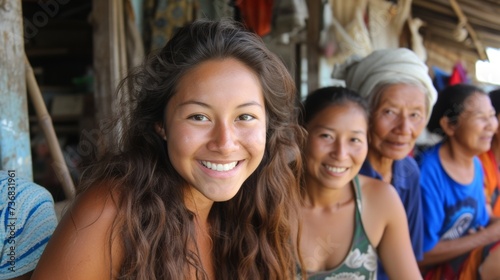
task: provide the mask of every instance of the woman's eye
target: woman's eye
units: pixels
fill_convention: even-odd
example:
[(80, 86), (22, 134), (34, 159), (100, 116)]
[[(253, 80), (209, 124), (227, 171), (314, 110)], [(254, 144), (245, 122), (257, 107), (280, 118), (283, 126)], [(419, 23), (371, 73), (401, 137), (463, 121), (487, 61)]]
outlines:
[(414, 118), (419, 118), (417, 119), (421, 118), (421, 114), (419, 113), (413, 113), (409, 115), (411, 116), (409, 117), (416, 119)]
[(249, 121), (255, 119), (254, 117), (248, 114), (244, 114), (242, 115), (241, 115), (237, 118), (240, 120), (245, 121)]
[(320, 134), (320, 136), (319, 134), (320, 138), (331, 138), (333, 137), (328, 134)]
[(208, 119), (207, 117), (201, 114), (195, 114), (197, 115), (193, 115), (188, 118), (196, 121), (207, 121)]
[(362, 142), (361, 141), (361, 139), (357, 138), (353, 138), (352, 137), (351, 142), (358, 143)]

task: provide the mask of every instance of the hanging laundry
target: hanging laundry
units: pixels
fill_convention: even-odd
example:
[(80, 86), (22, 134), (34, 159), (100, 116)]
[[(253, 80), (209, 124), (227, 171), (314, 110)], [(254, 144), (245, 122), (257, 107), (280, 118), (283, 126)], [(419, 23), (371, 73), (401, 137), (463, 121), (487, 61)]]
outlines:
[(440, 92), (445, 88), (446, 88), (449, 83), (450, 78), (450, 74), (440, 68), (436, 66), (432, 66), (432, 71), (434, 75), (433, 82), (434, 85), (437, 91)]
[(361, 58), (370, 54), (373, 50), (368, 30), (363, 20), (363, 14), (361, 10), (357, 10), (354, 19), (344, 27), (337, 21), (335, 17), (331, 17), (332, 24), (328, 29), (328, 36), (321, 38), (330, 38), (321, 43), (323, 46), (327, 46), (328, 42), (333, 42), (332, 50), (333, 56), (327, 61), (332, 65), (343, 63), (351, 57), (356, 56)]
[(410, 14), (411, 4), (411, 0), (400, 0), (396, 1), (380, 0), (353, 0), (349, 1), (341, 0), (328, 0), (331, 11), (331, 18), (326, 19), (329, 23), (325, 22), (322, 34), (321, 46), (325, 51), (325, 55), (331, 55), (328, 61), (331, 65), (342, 63), (347, 60), (352, 56), (363, 57), (378, 49), (396, 48), (400, 46), (399, 41), (400, 36), (403, 27)]
[(409, 17), (407, 21), (411, 36), (411, 48), (423, 62), (427, 61), (427, 51), (423, 43), (423, 37), (419, 32), (420, 27), (421, 27), (427, 24), (424, 21), (419, 18), (415, 18)]
[(261, 36), (267, 35), (271, 31), (271, 27), (273, 6), (273, 0), (237, 0), (236, 5), (239, 9), (243, 21), (248, 28), (256, 33)]
[(361, 58), (367, 56), (373, 50), (368, 29), (365, 22), (365, 12), (368, 4), (368, 0), (355, 0), (351, 1), (329, 0), (328, 4), (325, 4), (325, 9), (331, 9), (331, 15), (324, 18), (324, 28), (321, 33), (320, 45), (324, 52), (328, 57), (327, 61), (331, 65), (340, 64), (345, 62), (351, 57), (357, 57)]
[(276, 0), (273, 7), (272, 30), (272, 35), (275, 36), (293, 36), (302, 30), (306, 28), (306, 21), (308, 17), (308, 12), (307, 3), (303, 0)]
[(201, 12), (200, 17), (205, 18), (213, 19), (215, 20), (223, 18), (234, 18), (234, 5), (231, 0), (199, 0), (200, 8)]
[(126, 0), (124, 4), (125, 4), (125, 12), (124, 16), (125, 24), (126, 48), (127, 56), (127, 67), (131, 68), (140, 65), (145, 55), (143, 42), (138, 28), (135, 21), (135, 16), (131, 1), (130, 0)]
[(410, 15), (411, 5), (412, 0), (399, 0), (394, 2), (385, 0), (368, 0), (368, 25), (372, 46), (374, 50), (390, 48), (396, 48), (400, 46), (399, 39), (404, 25)]
[(145, 0), (144, 5), (144, 20), (145, 24), (144, 39), (147, 51), (158, 49), (164, 46), (178, 28), (183, 26), (188, 23), (192, 22), (196, 17), (198, 6), (197, 0)]
[(449, 81), (449, 85), (453, 85), (461, 83), (470, 83), (470, 80), (468, 79), (466, 71), (462, 64), (463, 63), (458, 62), (454, 67), (451, 75)]

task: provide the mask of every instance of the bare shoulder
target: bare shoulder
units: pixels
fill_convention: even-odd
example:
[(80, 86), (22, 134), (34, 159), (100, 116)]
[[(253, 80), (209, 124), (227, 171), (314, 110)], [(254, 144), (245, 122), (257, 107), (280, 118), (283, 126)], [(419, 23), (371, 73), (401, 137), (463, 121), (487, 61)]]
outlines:
[(63, 220), (68, 218), (72, 220), (76, 229), (80, 229), (91, 226), (99, 227), (108, 224), (112, 224), (117, 216), (119, 209), (120, 196), (118, 192), (112, 188), (111, 184), (102, 183), (98, 185), (93, 186), (78, 196), (72, 206), (63, 218)]
[(392, 185), (377, 179), (376, 179), (362, 175), (358, 175), (359, 180), (361, 189), (361, 193), (363, 200), (366, 200), (379, 203), (380, 202), (386, 202), (396, 200), (400, 200), (398, 195), (395, 189)]
[(392, 185), (384, 182), (383, 181), (360, 175), (359, 178), (361, 188), (362, 216), (363, 224), (371, 243), (376, 247), (379, 245), (388, 227), (393, 224), (401, 222), (401, 219), (405, 219), (405, 212), (398, 194)]
[(363, 208), (367, 210), (365, 214), (369, 216), (376, 216), (377, 220), (383, 219), (379, 222), (388, 222), (387, 220), (393, 219), (395, 215), (399, 215), (399, 213), (404, 213), (404, 208), (400, 198), (396, 190), (392, 185), (377, 179), (372, 178), (360, 175), (359, 177), (360, 181), (362, 201)]
[(117, 192), (112, 190), (110, 184), (100, 184), (92, 187), (78, 196), (71, 207), (62, 218), (46, 248), (34, 272), (32, 279), (108, 279), (119, 270), (123, 256), (123, 251), (118, 229), (114, 230), (119, 211), (119, 196)]

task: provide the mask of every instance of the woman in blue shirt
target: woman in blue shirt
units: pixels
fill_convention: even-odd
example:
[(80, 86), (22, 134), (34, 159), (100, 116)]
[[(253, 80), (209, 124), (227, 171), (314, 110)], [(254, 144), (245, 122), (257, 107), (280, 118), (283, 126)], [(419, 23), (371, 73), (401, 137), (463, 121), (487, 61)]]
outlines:
[(484, 181), (482, 167), (477, 155), (489, 150), (491, 141), (498, 125), (495, 112), (486, 93), (473, 85), (458, 84), (447, 88), (440, 93), (430, 119), (428, 127), (430, 131), (441, 134), (444, 140), (423, 153), (420, 159), (422, 196), (424, 223), (424, 259), (420, 264), (426, 279), (498, 279), (500, 272), (498, 265), (500, 255), (498, 251), (490, 255), (492, 244), (500, 239), (500, 223), (491, 220), (487, 212), (483, 185)]

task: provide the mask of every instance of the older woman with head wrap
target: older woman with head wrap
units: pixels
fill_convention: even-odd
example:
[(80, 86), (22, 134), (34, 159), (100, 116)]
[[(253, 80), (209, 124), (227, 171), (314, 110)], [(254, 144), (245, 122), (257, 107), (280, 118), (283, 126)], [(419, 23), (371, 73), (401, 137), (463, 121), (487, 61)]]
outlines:
[[(331, 77), (344, 80), (348, 87), (358, 92), (369, 101), (370, 109), (369, 149), (367, 158), (362, 167), (360, 173), (392, 184), (400, 196), (406, 211), (412, 245), (417, 260), (421, 260), (423, 256), (422, 248), (423, 238), (422, 206), (419, 182), (419, 169), (414, 159), (407, 155), (413, 150), (417, 138), (425, 127), (437, 95), (436, 91), (428, 74), (428, 68), (411, 50), (400, 48), (379, 50), (360, 60), (355, 58), (335, 68)], [(378, 279), (388, 279), (382, 267), (379, 271)]]

